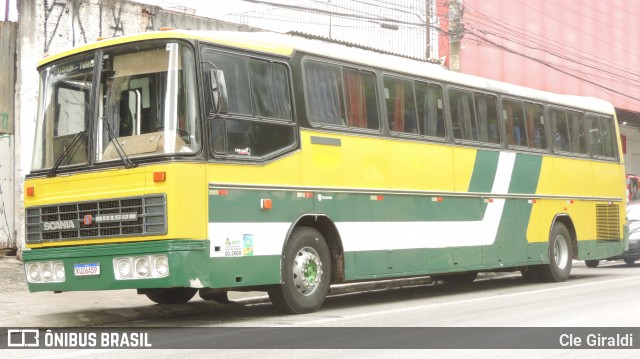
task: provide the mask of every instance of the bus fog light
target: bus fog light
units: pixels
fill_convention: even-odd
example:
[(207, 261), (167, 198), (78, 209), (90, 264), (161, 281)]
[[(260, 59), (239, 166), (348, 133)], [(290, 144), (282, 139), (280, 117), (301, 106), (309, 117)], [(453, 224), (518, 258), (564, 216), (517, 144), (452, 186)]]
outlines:
[(58, 281), (64, 281), (65, 279), (65, 271), (63, 263), (57, 262), (58, 263), (54, 263), (54, 272), (55, 280)]
[(168, 260), (167, 256), (162, 255), (155, 257), (154, 264), (154, 269), (158, 276), (163, 277), (167, 276), (169, 272), (169, 267)]
[(116, 265), (119, 276), (123, 278), (128, 278), (130, 277), (132, 273), (131, 269), (131, 259), (129, 258), (121, 258), (117, 260), (117, 264)]
[(151, 271), (150, 269), (150, 265), (148, 259), (145, 257), (135, 258), (135, 266), (134, 264), (136, 275), (140, 277), (148, 277)]
[(51, 263), (43, 263), (42, 268), (42, 276), (45, 281), (50, 281), (53, 279), (53, 275)]
[(27, 273), (28, 281), (31, 282), (39, 282), (41, 279), (41, 275), (38, 264), (36, 263), (29, 263), (27, 267)]

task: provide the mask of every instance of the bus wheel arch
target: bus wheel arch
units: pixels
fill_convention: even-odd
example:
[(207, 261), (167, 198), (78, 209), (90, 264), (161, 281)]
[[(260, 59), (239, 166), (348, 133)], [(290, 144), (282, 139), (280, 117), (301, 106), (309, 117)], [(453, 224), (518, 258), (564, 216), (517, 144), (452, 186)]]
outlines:
[(330, 251), (331, 259), (331, 284), (344, 282), (344, 251), (341, 238), (338, 230), (332, 219), (326, 215), (322, 214), (306, 214), (299, 217), (292, 225), (288, 232), (286, 240), (283, 247), (283, 254), (292, 233), (296, 228), (303, 226), (313, 228), (319, 232), (324, 238)]

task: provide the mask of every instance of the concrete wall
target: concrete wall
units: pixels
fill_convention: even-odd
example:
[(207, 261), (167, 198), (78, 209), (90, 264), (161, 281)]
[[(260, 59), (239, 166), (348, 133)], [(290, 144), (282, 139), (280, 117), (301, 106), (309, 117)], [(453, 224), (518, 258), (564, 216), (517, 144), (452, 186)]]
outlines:
[(20, 245), (24, 244), (23, 182), (31, 167), (32, 149), (35, 133), (35, 126), (39, 80), (36, 68), (38, 61), (48, 54), (53, 54), (83, 44), (95, 41), (99, 37), (112, 37), (157, 30), (161, 27), (172, 27), (195, 30), (217, 30), (252, 31), (247, 26), (223, 22), (182, 13), (163, 10), (157, 7), (125, 0), (30, 0), (19, 2), (18, 10), (20, 18), (17, 40), (18, 62), (16, 92), (15, 151), (15, 172), (14, 195), (16, 199), (14, 208), (15, 218), (15, 227)]
[(13, 217), (15, 196), (13, 179), (14, 165), (13, 159), (14, 153), (14, 102), (16, 41), (17, 23), (5, 22), (0, 22), (0, 69), (0, 249), (15, 248), (16, 243), (15, 227)]

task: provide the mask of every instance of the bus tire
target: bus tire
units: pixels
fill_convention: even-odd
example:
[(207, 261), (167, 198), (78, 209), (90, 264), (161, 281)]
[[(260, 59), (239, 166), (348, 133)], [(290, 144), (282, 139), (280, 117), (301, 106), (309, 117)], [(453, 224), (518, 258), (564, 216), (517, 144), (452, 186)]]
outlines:
[(292, 232), (285, 249), (281, 269), (282, 284), (269, 287), (268, 294), (273, 304), (284, 313), (299, 314), (314, 312), (323, 304), (329, 289), (331, 274), (331, 261), (329, 249), (323, 236), (315, 229), (308, 227), (299, 227)]
[(146, 296), (155, 303), (160, 304), (181, 304), (186, 303), (197, 293), (197, 289), (193, 288), (183, 287), (178, 287), (176, 288), (166, 288), (150, 289), (145, 291)]
[(533, 283), (542, 281), (541, 280), (539, 275), (537, 267), (538, 266), (533, 266), (533, 265), (521, 270), (521, 274), (525, 282)]
[(550, 235), (548, 252), (549, 256), (549, 264), (538, 266), (537, 268), (540, 279), (545, 282), (560, 282), (565, 281), (569, 278), (572, 265), (572, 252), (571, 235), (564, 224), (557, 222), (553, 225)]
[(586, 267), (590, 268), (594, 268), (598, 267), (600, 260), (585, 260), (585, 263)]

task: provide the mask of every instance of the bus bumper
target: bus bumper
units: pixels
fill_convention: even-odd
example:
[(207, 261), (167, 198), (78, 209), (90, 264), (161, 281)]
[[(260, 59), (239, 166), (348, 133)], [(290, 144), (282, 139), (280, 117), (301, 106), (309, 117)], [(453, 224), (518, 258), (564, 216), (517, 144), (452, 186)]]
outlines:
[[(145, 242), (97, 245), (78, 247), (42, 248), (22, 252), (29, 292), (50, 291), (82, 291), (151, 288), (186, 287), (201, 287), (210, 285), (205, 263), (208, 256), (207, 247), (208, 241), (196, 240), (162, 240)], [(127, 277), (117, 274), (118, 259), (129, 259), (131, 275)], [(143, 266), (146, 259), (149, 269), (147, 275), (133, 275), (136, 265)], [(158, 263), (162, 268), (154, 270), (154, 263), (149, 262), (160, 259)], [(60, 274), (60, 264), (64, 269), (64, 280)], [(35, 267), (39, 267), (39, 273), (30, 277), (32, 272), (37, 271)], [(163, 269), (166, 262), (167, 272)]]

